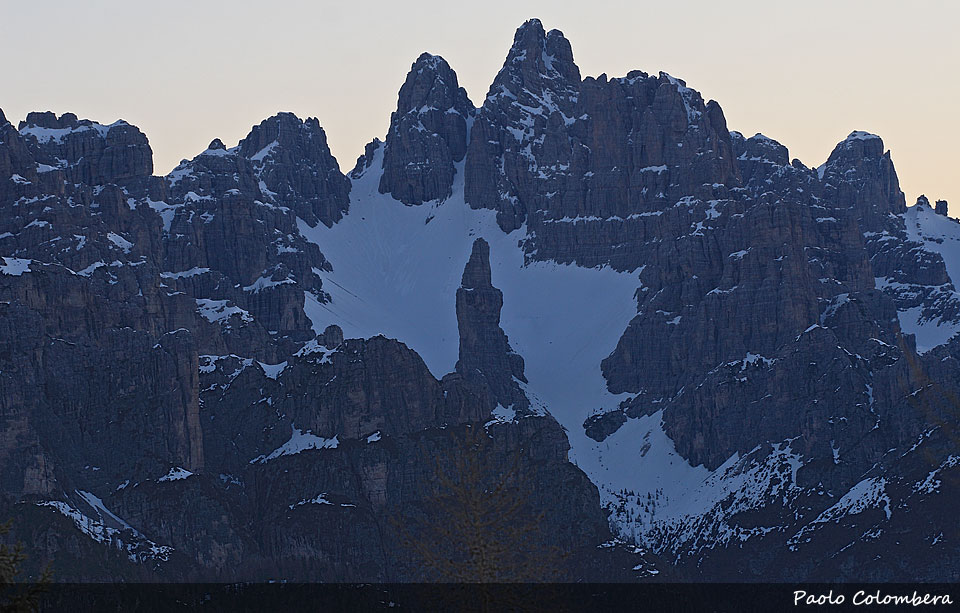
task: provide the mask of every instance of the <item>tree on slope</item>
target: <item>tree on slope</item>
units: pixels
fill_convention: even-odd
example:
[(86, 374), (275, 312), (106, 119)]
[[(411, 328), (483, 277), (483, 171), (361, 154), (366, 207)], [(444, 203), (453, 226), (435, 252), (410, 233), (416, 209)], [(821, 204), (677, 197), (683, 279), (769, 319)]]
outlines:
[[(23, 582), (18, 578), (21, 571), (20, 566), (27, 559), (22, 542), (18, 542), (12, 546), (0, 542), (0, 610), (14, 612), (38, 610), (40, 594), (44, 591), (51, 578), (51, 573), (48, 567), (43, 571), (39, 580), (31, 583)], [(12, 522), (0, 524), (0, 537), (4, 537), (9, 533)]]

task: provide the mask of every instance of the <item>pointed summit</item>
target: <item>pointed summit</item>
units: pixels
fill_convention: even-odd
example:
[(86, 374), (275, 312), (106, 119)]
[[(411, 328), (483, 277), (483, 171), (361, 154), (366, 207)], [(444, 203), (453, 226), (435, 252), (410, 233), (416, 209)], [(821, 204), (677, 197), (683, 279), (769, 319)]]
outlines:
[(287, 112), (280, 112), (275, 115), (262, 121), (259, 125), (253, 127), (250, 132), (239, 144), (239, 152), (241, 156), (253, 159), (269, 145), (275, 142), (285, 148), (294, 150), (303, 149), (329, 150), (326, 146), (326, 137), (318, 121), (309, 119), (303, 121), (293, 113)]
[(465, 90), (459, 86), (457, 75), (443, 57), (423, 52), (413, 64), (399, 93), (397, 113), (405, 113), (418, 110), (424, 107), (433, 107), (439, 110), (451, 109), (460, 113), (469, 113), (473, 108)]
[[(315, 118), (302, 120), (292, 113), (282, 112), (259, 122), (237, 146), (228, 150), (220, 139), (214, 139), (206, 150), (192, 159), (182, 162), (168, 178), (174, 198), (181, 198), (192, 192), (200, 195), (214, 197), (232, 189), (238, 190), (253, 201), (288, 207), (311, 226), (315, 226), (318, 220), (329, 226), (338, 221), (349, 204), (350, 182), (342, 173), (328, 146), (325, 133)], [(227, 182), (222, 185), (218, 182), (222, 179)]]
[(471, 255), (466, 265), (463, 273), (461, 287), (468, 289), (488, 288), (492, 287), (489, 257), (489, 245), (483, 238), (477, 238), (473, 244)]
[(882, 139), (877, 135), (862, 131), (854, 131), (835, 147), (823, 169), (824, 193), (831, 198), (835, 198), (838, 206), (857, 210), (864, 230), (874, 230), (889, 213), (900, 214), (906, 211), (905, 197), (900, 189), (898, 177), (889, 151), (885, 151)]
[(568, 93), (571, 88), (577, 89), (581, 79), (579, 69), (575, 63), (570, 43), (559, 30), (552, 30), (546, 33), (539, 19), (531, 19), (526, 22), (516, 31), (513, 44), (501, 69), (494, 81), (487, 96), (487, 102), (505, 94), (517, 96), (523, 89), (538, 95), (545, 90), (552, 90), (559, 94)]
[(494, 409), (497, 404), (506, 407), (514, 406), (514, 410), (526, 410), (530, 403), (516, 381), (526, 382), (523, 372), (524, 364), (523, 358), (512, 350), (507, 337), (500, 326), (500, 318), (503, 301), (503, 293), (492, 285), (488, 243), (480, 237), (473, 244), (471, 255), (465, 267), (461, 285), (456, 294), (456, 308), (460, 340), (459, 359), (456, 365), (456, 372), (462, 375), (465, 379), (488, 389), (490, 394), (489, 409)]
[[(498, 225), (506, 232), (519, 228), (525, 221), (532, 201), (517, 196), (517, 180), (525, 182), (524, 169), (530, 169), (535, 177), (551, 177), (569, 161), (571, 141), (567, 132), (578, 116), (576, 110), (581, 89), (580, 72), (574, 61), (570, 44), (559, 30), (545, 31), (539, 20), (533, 19), (524, 23), (517, 31), (503, 66), (495, 78), (473, 126), (465, 171), (465, 198), (472, 207), (496, 208)], [(554, 191), (552, 187), (541, 192), (545, 194)], [(503, 163), (490, 162), (502, 158)]]
[(545, 36), (545, 30), (540, 19), (536, 18), (530, 18), (517, 28), (514, 39), (514, 46), (518, 41), (525, 40), (543, 40)]
[(456, 74), (442, 57), (424, 53), (414, 62), (399, 93), (397, 110), (392, 114), (384, 150), (383, 173), (379, 187), (380, 193), (388, 193), (405, 204), (414, 205), (445, 198), (451, 194), (455, 163), (463, 160), (467, 146), (467, 118), (473, 115), (474, 107), (463, 88), (459, 86)]
[(560, 30), (545, 31), (539, 19), (530, 19), (518, 28), (515, 34), (514, 41), (506, 59), (503, 71), (515, 66), (527, 67), (532, 73), (544, 75), (555, 72), (568, 81), (580, 82), (580, 72), (574, 61), (571, 45)]

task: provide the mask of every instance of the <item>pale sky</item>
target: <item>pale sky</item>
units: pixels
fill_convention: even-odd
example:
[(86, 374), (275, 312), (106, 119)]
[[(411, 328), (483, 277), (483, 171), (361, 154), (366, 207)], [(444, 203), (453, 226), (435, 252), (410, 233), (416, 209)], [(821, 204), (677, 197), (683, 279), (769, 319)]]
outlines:
[(511, 44), (514, 31), (526, 18), (539, 17), (547, 28), (565, 32), (583, 76), (621, 76), (636, 68), (654, 74), (663, 69), (722, 105), (730, 128), (749, 136), (759, 131), (777, 140), (808, 166), (821, 165), (837, 142), (856, 129), (878, 133), (891, 151), (909, 205), (921, 194), (950, 200), (953, 217), (960, 213), (960, 173), (958, 169), (960, 73), (960, 1), (949, 0), (806, 0), (801, 2), (692, 0), (666, 2), (481, 0), (474, 2), (320, 2), (225, 0), (91, 0), (84, 2), (2, 0), (0, 107), (15, 125), (31, 110), (71, 112), (106, 124), (122, 117), (146, 133), (153, 148), (156, 174), (165, 174), (183, 158), (194, 157), (215, 137), (232, 147), (255, 124), (281, 110), (319, 118), (343, 172), (349, 171), (368, 140), (385, 134), (398, 91), (412, 62), (425, 50), (445, 57), (476, 105), (482, 101)]

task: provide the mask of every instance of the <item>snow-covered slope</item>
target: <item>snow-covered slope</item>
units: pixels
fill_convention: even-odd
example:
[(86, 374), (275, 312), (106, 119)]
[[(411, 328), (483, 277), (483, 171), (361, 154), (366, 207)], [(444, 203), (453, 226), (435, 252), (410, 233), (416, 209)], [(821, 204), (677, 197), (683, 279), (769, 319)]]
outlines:
[[(369, 170), (354, 182), (349, 213), (331, 228), (299, 224), (301, 233), (319, 246), (332, 265), (333, 272), (320, 272), (331, 301), (323, 305), (308, 295), (306, 310), (317, 332), (332, 324), (342, 326), (345, 336), (366, 338), (379, 334), (400, 340), (419, 353), (437, 378), (453, 371), (459, 353), (455, 295), (474, 240), (480, 236), (490, 243), (492, 282), (505, 296), (500, 322), (515, 351), (525, 358), (526, 392), (534, 404), (548, 409), (566, 429), (572, 447), (571, 458), (597, 483), (609, 503), (617, 499), (614, 493), (624, 488), (643, 493), (703, 481), (708, 471), (691, 467), (675, 451), (656, 421), (640, 420), (600, 444), (585, 436), (582, 422), (593, 412), (614, 409), (625, 396), (608, 392), (599, 364), (610, 353), (637, 309), (634, 294), (640, 285), (638, 274), (536, 261), (526, 262), (519, 244), (526, 236), (525, 227), (506, 235), (496, 224), (495, 211), (470, 209), (463, 201), (462, 171), (458, 172), (452, 196), (444, 201), (409, 207), (378, 191), (382, 153), (379, 149)], [(648, 433), (654, 447), (641, 453), (644, 437)], [(673, 462), (674, 471), (663, 472)]]
[[(941, 256), (952, 285), (932, 288), (935, 296), (942, 302), (955, 302), (960, 301), (956, 288), (960, 286), (960, 221), (938, 214), (929, 206), (918, 204), (911, 207), (902, 215), (908, 240), (919, 244), (921, 250)], [(960, 316), (939, 310), (932, 316), (924, 311), (923, 306), (916, 306), (898, 311), (901, 328), (906, 332), (916, 335), (918, 353), (923, 353), (946, 343), (960, 331)], [(878, 288), (882, 289), (890, 285), (886, 279), (878, 279)]]
[(322, 304), (308, 294), (305, 309), (317, 333), (333, 323), (342, 327), (346, 338), (382, 335), (400, 340), (419, 353), (436, 378), (453, 371), (459, 353), (455, 294), (474, 239), (481, 237), (490, 243), (492, 282), (505, 296), (500, 322), (514, 349), (525, 359), (526, 392), (535, 406), (546, 408), (567, 429), (572, 459), (598, 485), (604, 504), (614, 510), (613, 521), (621, 535), (655, 548), (664, 542), (663, 535), (683, 531), (683, 540), (697, 536), (685, 528), (708, 515), (728, 536), (747, 537), (725, 523), (719, 504), (733, 494), (738, 501), (738, 509), (760, 506), (770, 487), (762, 486), (790, 466), (782, 487), (790, 489), (800, 459), (790, 454), (788, 442), (767, 457), (733, 457), (716, 471), (692, 466), (678, 454), (662, 426), (660, 413), (632, 420), (599, 444), (585, 435), (583, 421), (592, 414), (615, 409), (627, 395), (609, 393), (599, 363), (610, 354), (636, 310), (634, 294), (640, 286), (637, 272), (620, 273), (608, 268), (589, 268), (538, 261), (525, 262), (520, 243), (526, 236), (525, 226), (506, 235), (497, 225), (494, 211), (471, 209), (463, 200), (462, 172), (459, 168), (450, 199), (410, 207), (378, 191), (382, 153), (381, 148), (366, 173), (354, 181), (348, 215), (330, 228), (299, 223), (300, 233), (319, 246), (333, 267), (332, 272), (317, 271), (332, 301)]

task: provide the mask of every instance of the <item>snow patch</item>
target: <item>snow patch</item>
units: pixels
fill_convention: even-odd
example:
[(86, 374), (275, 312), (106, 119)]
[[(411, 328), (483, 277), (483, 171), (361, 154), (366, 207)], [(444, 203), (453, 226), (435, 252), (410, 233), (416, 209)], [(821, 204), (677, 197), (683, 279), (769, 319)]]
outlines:
[(250, 464), (258, 463), (262, 464), (268, 461), (287, 455), (294, 455), (306, 450), (315, 449), (336, 449), (339, 445), (337, 435), (330, 439), (321, 437), (311, 434), (309, 430), (304, 432), (291, 425), (292, 432), (291, 437), (286, 443), (269, 454), (259, 456), (249, 461)]
[(275, 365), (267, 364), (258, 361), (257, 363), (264, 372), (265, 376), (271, 379), (276, 380), (279, 375), (287, 366), (287, 362), (285, 361)]
[(61, 145), (65, 137), (72, 134), (90, 131), (96, 131), (101, 138), (105, 137), (111, 128), (122, 125), (127, 125), (125, 121), (120, 120), (108, 125), (103, 125), (96, 123), (74, 127), (62, 128), (49, 128), (33, 125), (22, 128), (19, 132), (21, 136), (28, 136), (36, 139), (39, 144), (45, 144), (52, 141)]
[(516, 419), (516, 412), (512, 407), (503, 407), (502, 405), (498, 404), (496, 408), (491, 413), (492, 419), (485, 424), (485, 427), (495, 424), (501, 424), (514, 422)]
[(181, 467), (170, 468), (168, 473), (158, 479), (158, 482), (163, 482), (183, 480), (195, 474)]
[(194, 267), (188, 270), (177, 272), (162, 272), (160, 276), (167, 279), (174, 279), (187, 278), (210, 272), (209, 268)]
[(242, 321), (247, 322), (252, 322), (253, 318), (249, 312), (237, 306), (227, 306), (228, 300), (196, 299), (199, 314), (212, 323), (225, 323), (234, 315), (239, 315)]
[(20, 276), (24, 273), (30, 272), (29, 265), (34, 260), (28, 259), (5, 257), (0, 257), (1, 264), (0, 265), (0, 273), (11, 276)]
[(124, 253), (129, 253), (134, 244), (127, 240), (121, 236), (113, 232), (109, 232), (107, 235), (108, 240), (112, 243), (117, 247), (124, 251)]
[(926, 494), (930, 494), (938, 490), (941, 484), (941, 480), (937, 478), (938, 474), (944, 469), (957, 466), (960, 462), (960, 456), (954, 455), (950, 455), (938, 468), (930, 472), (923, 481), (916, 484), (914, 489), (919, 493)]
[[(37, 503), (37, 506), (52, 508), (73, 521), (76, 528), (96, 542), (106, 545), (111, 545), (125, 552), (128, 558), (133, 562), (158, 561), (167, 561), (174, 548), (167, 546), (157, 545), (108, 509), (100, 498), (89, 492), (75, 489), (75, 494), (83, 502), (78, 504), (62, 501), (46, 501)], [(81, 512), (80, 507), (85, 505), (89, 508)]]
[(321, 364), (326, 363), (331, 363), (330, 356), (337, 351), (336, 350), (327, 348), (316, 338), (306, 342), (303, 347), (294, 354), (296, 357), (302, 357), (318, 353), (323, 354), (317, 363)]
[(90, 277), (98, 268), (106, 266), (106, 263), (102, 261), (94, 262), (83, 269), (75, 273), (81, 276)]
[(249, 158), (253, 161), (262, 162), (266, 157), (270, 155), (273, 149), (279, 144), (276, 139), (258, 152)]
[(279, 281), (275, 281), (266, 276), (261, 276), (250, 285), (242, 287), (243, 291), (249, 292), (258, 293), (262, 290), (285, 284), (295, 284), (294, 280), (287, 278)]

